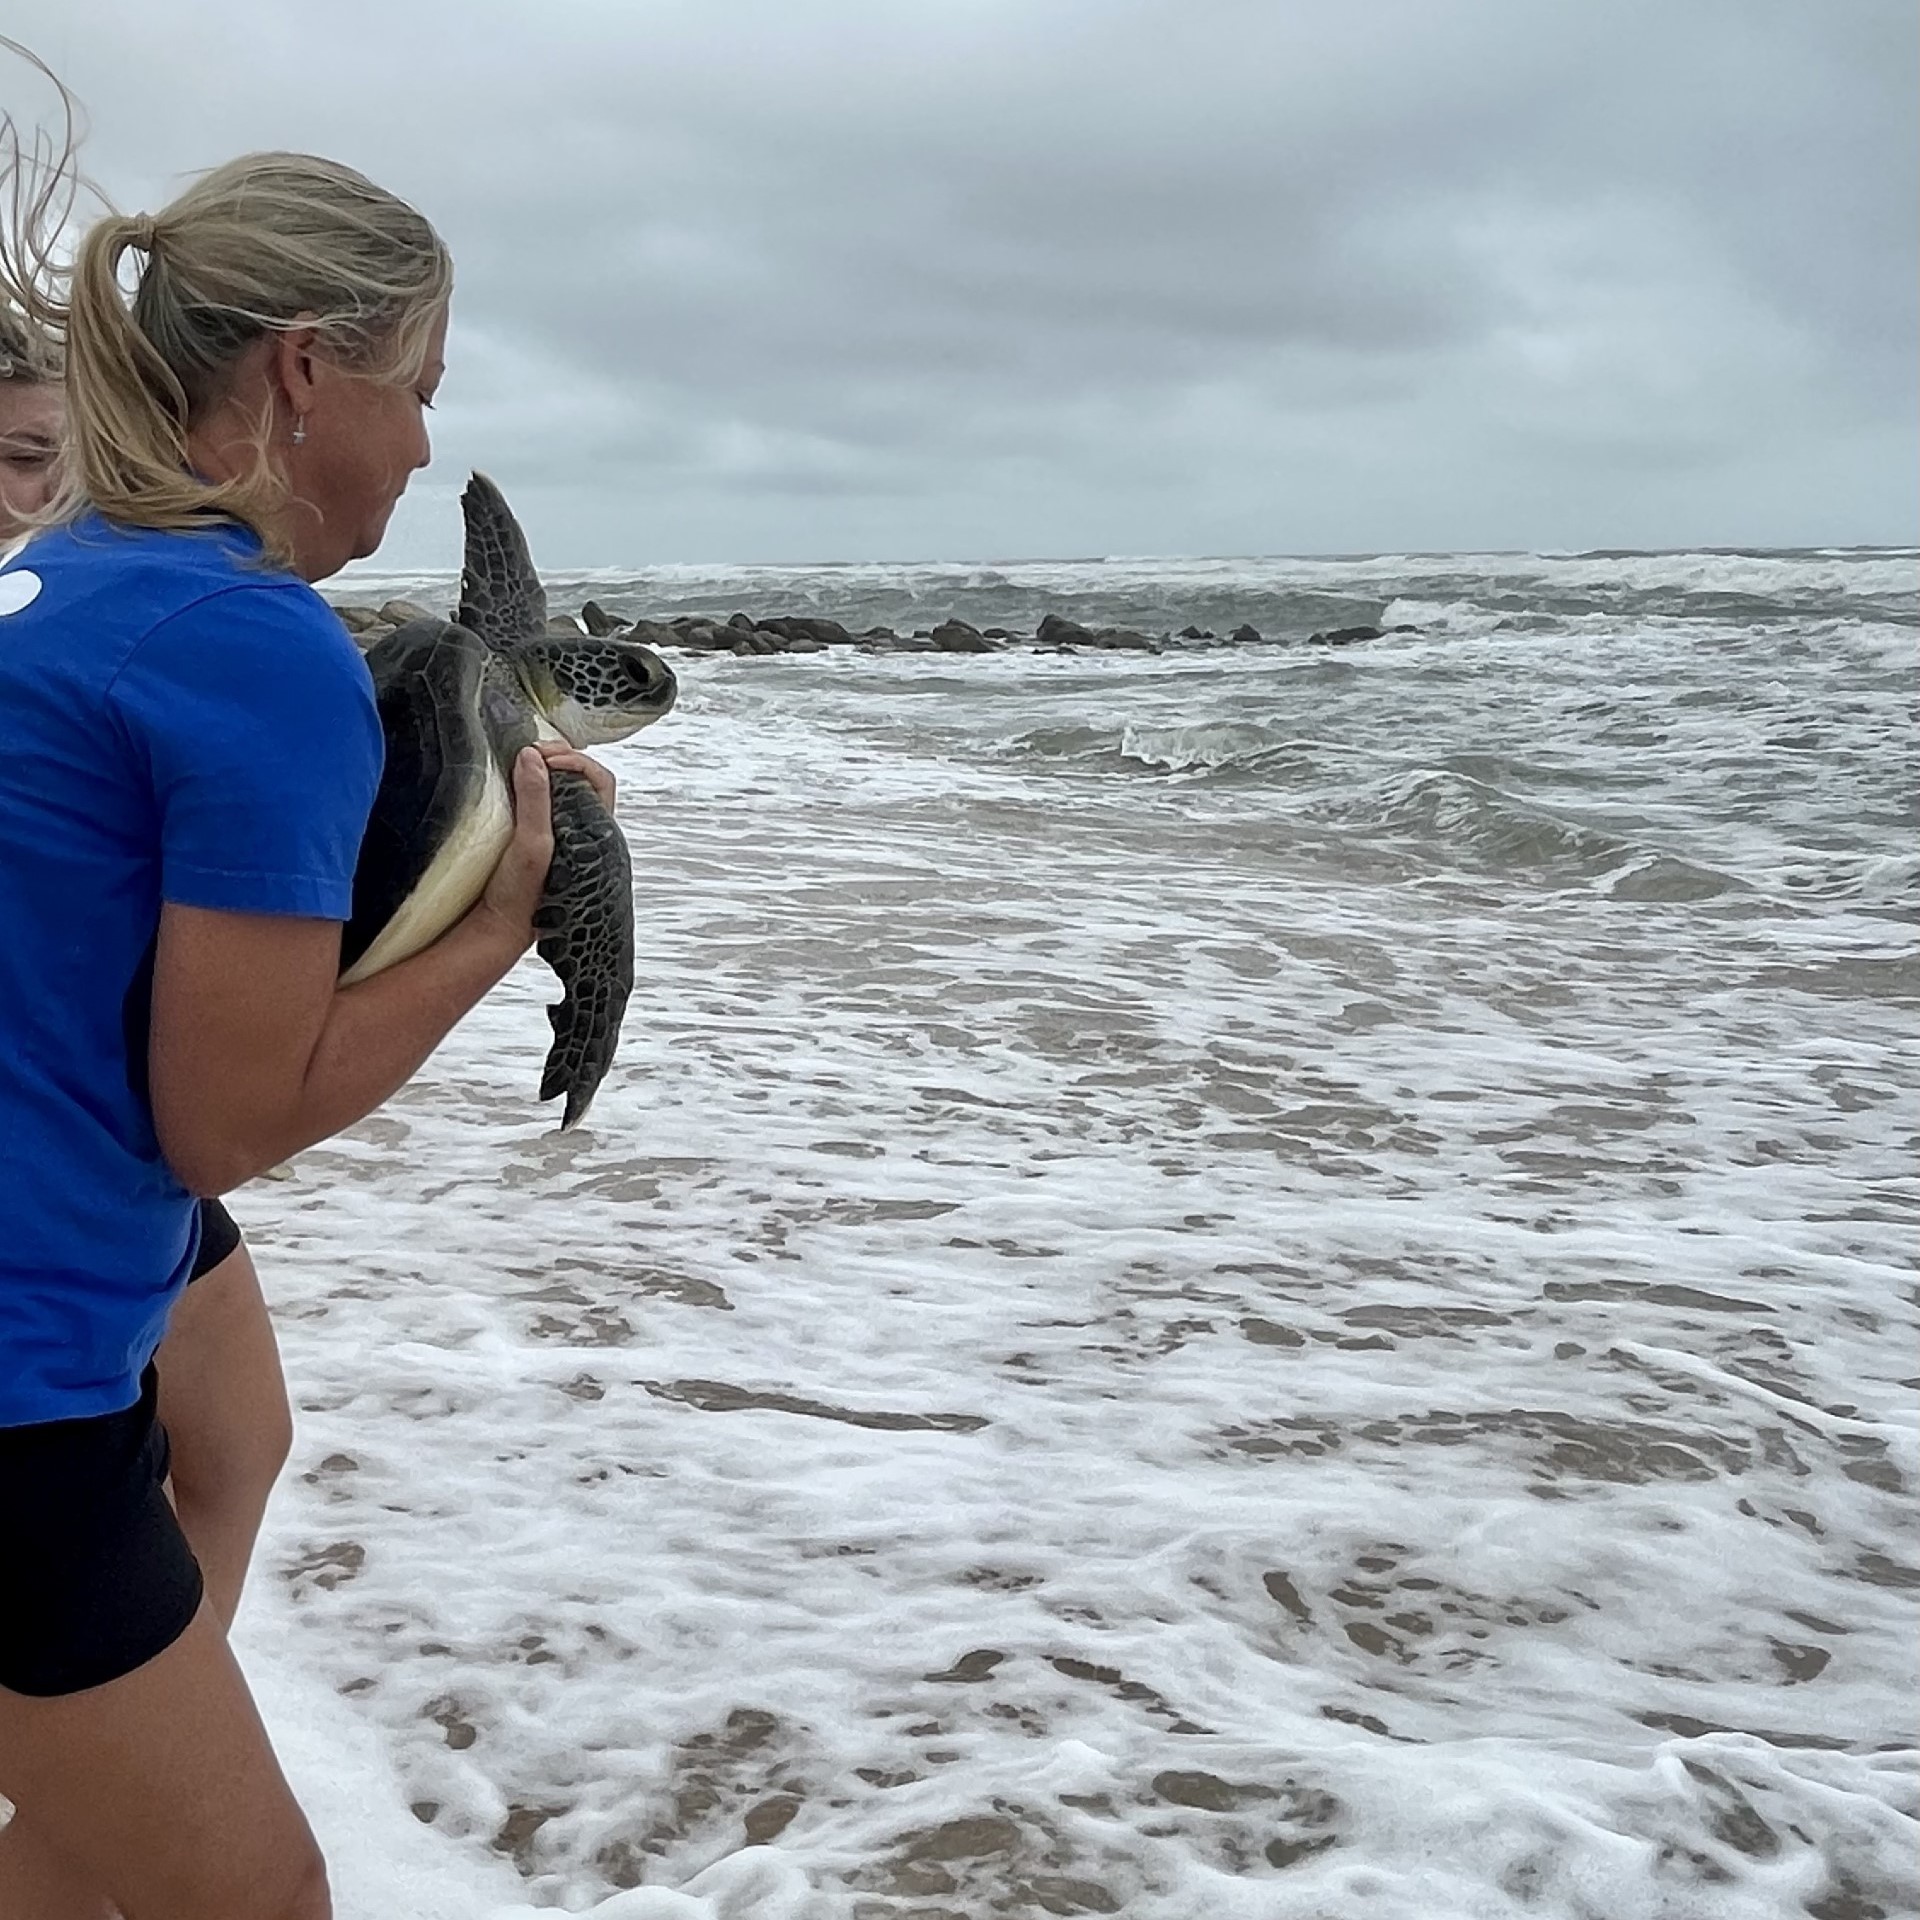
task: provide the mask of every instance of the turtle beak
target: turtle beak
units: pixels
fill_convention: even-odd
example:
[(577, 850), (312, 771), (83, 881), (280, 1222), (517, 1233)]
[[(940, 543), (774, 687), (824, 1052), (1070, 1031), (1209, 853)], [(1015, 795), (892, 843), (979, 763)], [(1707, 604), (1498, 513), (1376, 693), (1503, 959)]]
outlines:
[(635, 710), (645, 712), (647, 724), (664, 717), (677, 702), (678, 686), (676, 676), (661, 656), (642, 644), (632, 643), (626, 650), (628, 670), (635, 684), (626, 704)]

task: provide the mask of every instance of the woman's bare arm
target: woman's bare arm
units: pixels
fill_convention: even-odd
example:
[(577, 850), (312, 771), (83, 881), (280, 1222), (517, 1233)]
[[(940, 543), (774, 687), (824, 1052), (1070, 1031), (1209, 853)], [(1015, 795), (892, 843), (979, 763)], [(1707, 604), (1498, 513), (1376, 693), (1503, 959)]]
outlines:
[(516, 832), (479, 905), (448, 933), (419, 954), (351, 987), (338, 987), (340, 928), (335, 922), (219, 912), (172, 905), (163, 907), (155, 969), (149, 1068), (153, 1111), (161, 1149), (183, 1185), (203, 1196), (226, 1191), (368, 1114), (408, 1080), (451, 1029), (528, 949), (552, 851), (547, 764), (585, 773), (610, 801), (611, 776), (579, 754), (552, 749), (523, 755), (514, 768)]

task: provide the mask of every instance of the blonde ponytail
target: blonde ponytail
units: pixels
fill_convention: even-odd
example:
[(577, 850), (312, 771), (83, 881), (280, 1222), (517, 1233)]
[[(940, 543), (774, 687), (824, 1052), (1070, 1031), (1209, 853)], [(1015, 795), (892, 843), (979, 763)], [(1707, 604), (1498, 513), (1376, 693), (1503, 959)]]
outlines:
[[(219, 498), (235, 488), (202, 482), (189, 473), (186, 435), (191, 411), (185, 386), (129, 311), (120, 287), (120, 269), (139, 232), (152, 233), (134, 220), (116, 215), (96, 222), (87, 233), (70, 273), (66, 309), (68, 457), (66, 485), (51, 511), (57, 517), (91, 505), (110, 518), (156, 527), (189, 525), (208, 512), (233, 511), (244, 503)], [(241, 510), (234, 516), (254, 524), (257, 515)]]

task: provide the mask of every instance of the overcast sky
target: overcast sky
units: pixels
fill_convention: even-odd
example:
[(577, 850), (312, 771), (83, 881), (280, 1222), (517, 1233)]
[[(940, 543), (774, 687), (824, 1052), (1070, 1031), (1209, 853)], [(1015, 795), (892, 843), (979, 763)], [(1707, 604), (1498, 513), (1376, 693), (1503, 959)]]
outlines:
[[(415, 483), (384, 556), (400, 566), (454, 562), (457, 488), (469, 463), (491, 470), (521, 511), (543, 565), (1915, 541), (1920, 15), (1912, 0), (538, 0), (9, 0), (6, 28), (48, 59), (90, 112), (86, 166), (121, 207), (156, 211), (189, 171), (265, 145), (341, 158), (414, 201), (447, 235), (459, 275), (435, 466)], [(31, 117), (46, 97), (9, 61), (3, 98)]]

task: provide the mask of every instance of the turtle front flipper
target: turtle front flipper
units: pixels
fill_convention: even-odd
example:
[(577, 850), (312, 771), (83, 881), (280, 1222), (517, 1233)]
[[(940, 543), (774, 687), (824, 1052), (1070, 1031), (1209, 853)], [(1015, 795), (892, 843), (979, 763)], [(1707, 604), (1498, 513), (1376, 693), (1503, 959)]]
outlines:
[(507, 647), (545, 632), (549, 610), (546, 595), (532, 562), (525, 535), (494, 482), (475, 471), (461, 497), (466, 536), (458, 622), (494, 647)]
[(550, 774), (554, 853), (535, 926), (541, 930), (536, 952), (553, 968), (565, 992), (562, 1001), (547, 1010), (555, 1034), (539, 1091), (542, 1101), (566, 1094), (562, 1130), (574, 1127), (583, 1117), (612, 1060), (633, 981), (634, 921), (630, 859), (625, 840), (608, 810), (583, 776), (556, 770)]

